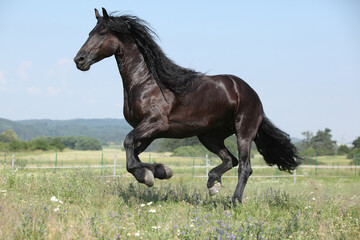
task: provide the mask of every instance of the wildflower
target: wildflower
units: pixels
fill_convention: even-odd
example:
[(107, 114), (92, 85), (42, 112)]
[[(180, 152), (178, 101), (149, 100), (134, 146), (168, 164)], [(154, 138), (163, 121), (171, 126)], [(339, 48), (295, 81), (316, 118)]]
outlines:
[(313, 198), (311, 199), (315, 201), (317, 199)]
[(192, 228), (195, 226), (192, 224), (189, 226)]
[(140, 234), (141, 233), (137, 232), (133, 235), (138, 236), (140, 236)]
[(57, 212), (61, 209), (59, 209), (60, 205), (58, 206), (53, 210), (56, 212)]
[(158, 229), (158, 228), (159, 227), (155, 226), (150, 227), (155, 230)]
[(143, 207), (146, 205), (144, 204), (139, 205), (142, 207)]
[(57, 201), (61, 204), (63, 204), (63, 201), (59, 200)]
[(52, 197), (51, 197), (50, 201), (54, 202), (58, 202), (59, 200), (54, 196)]
[(156, 210), (154, 209), (150, 209), (149, 212), (152, 213), (156, 213)]
[(148, 206), (152, 205), (153, 202), (148, 202), (147, 204)]

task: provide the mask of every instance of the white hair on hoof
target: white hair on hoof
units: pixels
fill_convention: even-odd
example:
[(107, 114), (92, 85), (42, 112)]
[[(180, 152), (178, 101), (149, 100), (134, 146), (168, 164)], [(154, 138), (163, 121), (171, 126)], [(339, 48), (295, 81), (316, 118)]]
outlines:
[(221, 190), (221, 186), (220, 182), (216, 182), (213, 187), (209, 188), (209, 192), (210, 196), (214, 196), (215, 194), (219, 193), (220, 188)]
[(144, 184), (148, 186), (148, 187), (152, 187), (154, 184), (154, 176), (152, 172), (150, 170), (146, 169), (145, 172), (144, 180)]

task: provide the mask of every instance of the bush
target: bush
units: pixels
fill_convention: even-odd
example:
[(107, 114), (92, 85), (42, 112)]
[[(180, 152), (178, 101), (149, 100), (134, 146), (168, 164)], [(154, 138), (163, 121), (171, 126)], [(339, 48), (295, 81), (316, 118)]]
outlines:
[(315, 157), (316, 155), (316, 151), (311, 147), (309, 147), (309, 148), (305, 150), (300, 152), (299, 155), (302, 157), (306, 158), (311, 157)]
[(349, 154), (347, 156), (348, 159), (354, 159), (355, 157), (356, 155), (357, 157), (357, 159), (359, 163), (360, 153), (360, 148), (353, 148)]
[(41, 150), (45, 151), (49, 149), (50, 147), (48, 142), (44, 137), (40, 137), (38, 138), (37, 138), (31, 141), (31, 149), (34, 150)]
[(345, 155), (350, 153), (350, 149), (345, 145), (341, 145), (338, 149), (337, 151), (337, 155)]
[(102, 150), (102, 147), (100, 141), (94, 138), (88, 137), (79, 137), (76, 143), (75, 148), (75, 149), (80, 150)]

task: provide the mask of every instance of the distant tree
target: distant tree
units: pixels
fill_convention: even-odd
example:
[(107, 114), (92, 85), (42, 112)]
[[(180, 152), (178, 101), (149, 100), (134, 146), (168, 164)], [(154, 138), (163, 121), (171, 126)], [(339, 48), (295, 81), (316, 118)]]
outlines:
[(165, 139), (161, 139), (159, 143), (159, 147), (158, 152), (174, 152), (175, 149), (182, 146), (181, 141), (180, 139), (169, 139), (163, 138)]
[(10, 143), (10, 142), (18, 140), (18, 137), (16, 133), (11, 129), (10, 129), (8, 130), (7, 130), (0, 134), (0, 142), (5, 142)]
[(80, 150), (102, 150), (102, 147), (100, 141), (94, 138), (90, 137), (83, 136), (78, 138), (76, 144), (75, 149)]
[(38, 137), (40, 138), (33, 139), (30, 143), (32, 151), (33, 150), (41, 150), (45, 151), (49, 149), (49, 144), (47, 138), (43, 137)]
[(77, 138), (73, 136), (63, 136), (65, 137), (61, 137), (61, 141), (62, 143), (66, 148), (75, 149), (76, 141), (77, 143)]
[(303, 151), (306, 150), (312, 146), (313, 133), (309, 131), (304, 131), (306, 132), (302, 132), (302, 134), (305, 138), (302, 141), (300, 145), (300, 147), (299, 151)]
[(323, 131), (319, 130), (315, 136), (311, 138), (311, 144), (315, 151), (320, 155), (333, 155), (335, 154), (335, 150), (334, 152), (336, 142), (332, 140), (332, 135), (330, 134), (331, 130), (329, 128), (325, 128), (325, 130)]
[(357, 138), (357, 139), (352, 142), (354, 143), (352, 143), (354, 147), (351, 150), (347, 157), (347, 158), (351, 159), (355, 158), (356, 155), (359, 163), (360, 153), (360, 137)]
[(345, 145), (341, 145), (338, 149), (337, 151), (337, 155), (345, 155), (350, 153), (350, 149)]
[(28, 150), (29, 147), (29, 143), (24, 141), (15, 140), (9, 143), (9, 150), (13, 152), (21, 151), (25, 151)]
[(353, 144), (354, 148), (356, 148), (360, 149), (360, 137), (359, 137), (355, 140), (354, 140), (352, 144)]
[(51, 139), (49, 143), (51, 147), (52, 146), (54, 148), (59, 150), (62, 151), (64, 150), (65, 146), (62, 142), (60, 137), (56, 137), (56, 138)]

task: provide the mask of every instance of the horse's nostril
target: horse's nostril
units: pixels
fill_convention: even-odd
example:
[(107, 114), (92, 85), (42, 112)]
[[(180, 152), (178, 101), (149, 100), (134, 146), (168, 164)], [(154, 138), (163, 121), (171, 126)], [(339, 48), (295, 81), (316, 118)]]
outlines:
[(85, 61), (85, 58), (80, 56), (78, 57), (77, 57), (74, 59), (75, 63), (81, 64), (82, 63)]

